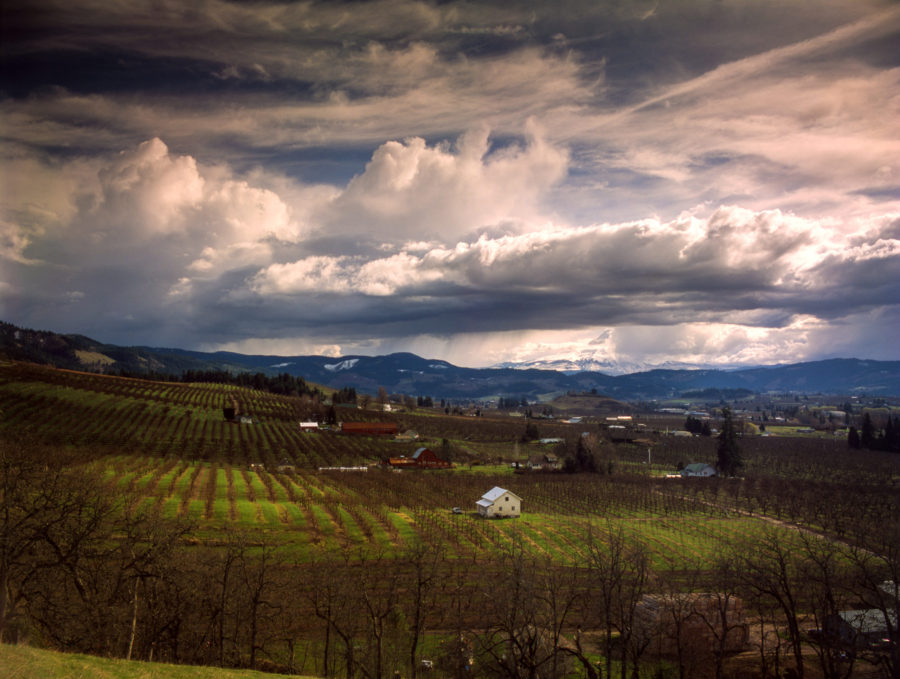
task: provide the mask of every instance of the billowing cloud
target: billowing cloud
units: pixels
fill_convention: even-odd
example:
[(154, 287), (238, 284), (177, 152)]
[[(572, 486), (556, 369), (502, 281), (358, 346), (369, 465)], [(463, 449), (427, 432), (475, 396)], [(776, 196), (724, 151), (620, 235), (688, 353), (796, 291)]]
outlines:
[(461, 136), (454, 150), (443, 144), (429, 147), (422, 138), (413, 138), (400, 142), (388, 142), (378, 148), (362, 174), (354, 177), (340, 197), (333, 203), (331, 213), (324, 215), (324, 228), (329, 231), (356, 232), (363, 230), (396, 238), (432, 238), (451, 239), (484, 227), (511, 224), (519, 228), (528, 228), (541, 219), (540, 202), (550, 188), (566, 176), (567, 152), (549, 144), (531, 129), (525, 146), (515, 145), (490, 152), (488, 128), (480, 127)]
[[(851, 279), (874, 267), (888, 289), (896, 286), (896, 278), (884, 277), (900, 265), (894, 221), (878, 218), (862, 233), (843, 233), (843, 225), (828, 224), (774, 211), (759, 213), (736, 207), (720, 207), (704, 218), (689, 214), (667, 223), (656, 220), (585, 227), (545, 229), (518, 235), (482, 236), (477, 240), (417, 253), (406, 252), (368, 259), (344, 257), (306, 257), (295, 262), (268, 266), (249, 279), (250, 290), (262, 296), (320, 293), (436, 297), (490, 292), (495, 296), (569, 296), (568, 309), (602, 306), (619, 296), (656, 298), (654, 305), (634, 304), (618, 313), (664, 319), (671, 314), (728, 313), (752, 308), (801, 312), (805, 305), (819, 309), (824, 295), (832, 304), (850, 301), (860, 305), (860, 289), (871, 290), (870, 282), (855, 287)], [(885, 297), (879, 295), (870, 303), (879, 305)], [(546, 315), (545, 308), (534, 315)]]

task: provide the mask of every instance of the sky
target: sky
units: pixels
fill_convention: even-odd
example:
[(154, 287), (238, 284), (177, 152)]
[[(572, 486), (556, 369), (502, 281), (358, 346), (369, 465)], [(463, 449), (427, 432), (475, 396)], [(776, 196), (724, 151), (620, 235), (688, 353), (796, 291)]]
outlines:
[(7, 0), (0, 10), (0, 319), (24, 327), (82, 334), (107, 343), (285, 355), (373, 355), (407, 351), (469, 367), (556, 361), (619, 372), (659, 365), (733, 367), (847, 357), (900, 360), (900, 3), (877, 0), (556, 0), (545, 2), (319, 2), (128, 0)]

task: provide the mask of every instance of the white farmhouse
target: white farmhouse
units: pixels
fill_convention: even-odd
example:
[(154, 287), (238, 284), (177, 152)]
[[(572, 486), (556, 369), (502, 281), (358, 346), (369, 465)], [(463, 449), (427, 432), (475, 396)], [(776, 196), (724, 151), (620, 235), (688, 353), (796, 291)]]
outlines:
[(681, 477), (709, 477), (716, 476), (716, 469), (710, 465), (702, 463), (693, 463), (684, 467), (681, 471)]
[(483, 495), (476, 503), (477, 510), (480, 515), (487, 518), (516, 517), (520, 516), (521, 512), (521, 498), (514, 493), (500, 487), (494, 487)]

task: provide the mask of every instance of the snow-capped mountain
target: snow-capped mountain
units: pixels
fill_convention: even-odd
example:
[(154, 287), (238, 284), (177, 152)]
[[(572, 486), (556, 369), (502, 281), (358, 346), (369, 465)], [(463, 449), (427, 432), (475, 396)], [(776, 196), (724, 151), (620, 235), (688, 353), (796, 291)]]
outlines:
[(723, 370), (731, 369), (733, 366), (709, 365), (668, 361), (661, 363), (607, 360), (583, 358), (574, 358), (543, 359), (519, 362), (504, 362), (491, 367), (499, 369), (538, 370), (551, 370), (568, 374), (573, 374), (581, 372), (597, 372), (609, 375), (625, 375), (659, 369), (674, 370), (716, 369)]

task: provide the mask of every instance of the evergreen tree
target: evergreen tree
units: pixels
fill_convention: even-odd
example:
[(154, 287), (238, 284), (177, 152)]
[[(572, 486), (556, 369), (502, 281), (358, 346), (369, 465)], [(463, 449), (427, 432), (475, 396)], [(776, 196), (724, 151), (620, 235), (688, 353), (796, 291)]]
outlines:
[(576, 445), (575, 456), (575, 463), (578, 471), (592, 473), (596, 473), (598, 470), (596, 461), (594, 455), (588, 448), (584, 441), (584, 437), (579, 437)]
[(882, 442), (882, 449), (891, 452), (900, 452), (900, 422), (897, 421), (898, 418), (888, 417), (885, 427)]
[(721, 431), (718, 437), (717, 456), (717, 463), (716, 467), (719, 474), (726, 476), (735, 476), (743, 466), (740, 450), (737, 441), (737, 434), (730, 409), (726, 406), (723, 410), (723, 419)]
[(849, 448), (854, 449), (859, 449), (861, 445), (860, 435), (855, 427), (850, 427), (848, 434), (848, 444)]
[(876, 436), (876, 431), (874, 425), (868, 412), (865, 412), (863, 418), (861, 428), (860, 438), (862, 447), (869, 449), (875, 448)]
[(539, 431), (537, 427), (534, 423), (529, 422), (526, 426), (525, 431), (522, 437), (522, 442), (527, 442), (539, 439), (540, 437)]

